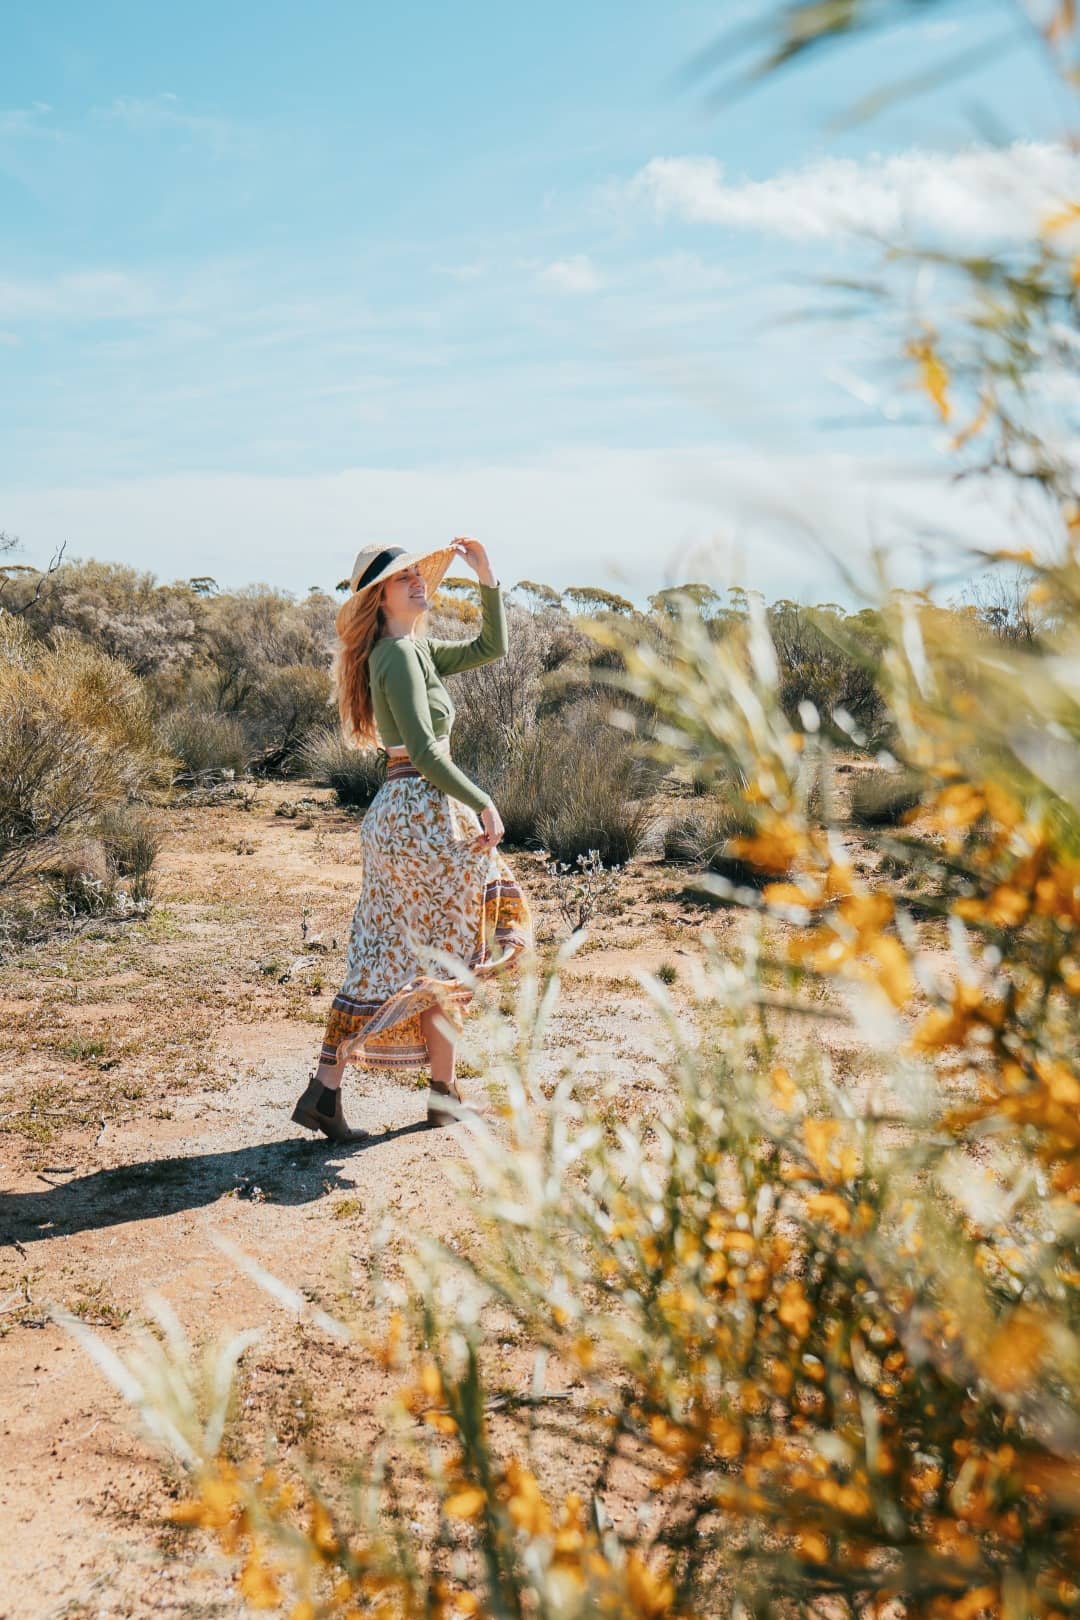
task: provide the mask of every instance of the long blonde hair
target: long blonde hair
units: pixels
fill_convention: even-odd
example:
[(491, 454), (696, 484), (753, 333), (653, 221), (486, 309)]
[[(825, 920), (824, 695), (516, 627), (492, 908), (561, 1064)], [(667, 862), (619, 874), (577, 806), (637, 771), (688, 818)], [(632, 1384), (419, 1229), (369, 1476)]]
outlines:
[(336, 698), (344, 737), (358, 746), (376, 748), (380, 746), (375, 724), (370, 682), (369, 661), (374, 644), (385, 632), (386, 626), (383, 608), (385, 581), (377, 587), (350, 595), (339, 609), (336, 619), (338, 642), (333, 664), (333, 674)]

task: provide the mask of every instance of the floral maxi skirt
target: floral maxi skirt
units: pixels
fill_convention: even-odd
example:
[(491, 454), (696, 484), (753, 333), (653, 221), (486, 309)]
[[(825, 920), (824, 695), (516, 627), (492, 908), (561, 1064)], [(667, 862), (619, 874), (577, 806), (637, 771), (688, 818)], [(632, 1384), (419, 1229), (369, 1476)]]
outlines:
[(348, 1061), (388, 1071), (426, 1069), (429, 1059), (420, 1023), (421, 1014), (436, 1004), (456, 1030), (474, 992), (425, 952), (435, 949), (480, 972), (511, 963), (534, 944), (528, 901), (499, 850), (474, 851), (468, 846), (482, 829), (473, 809), (439, 790), (407, 762), (392, 763), (361, 824), (362, 885), (351, 928), (343, 983), (329, 1013), (321, 1055), (325, 1062)]

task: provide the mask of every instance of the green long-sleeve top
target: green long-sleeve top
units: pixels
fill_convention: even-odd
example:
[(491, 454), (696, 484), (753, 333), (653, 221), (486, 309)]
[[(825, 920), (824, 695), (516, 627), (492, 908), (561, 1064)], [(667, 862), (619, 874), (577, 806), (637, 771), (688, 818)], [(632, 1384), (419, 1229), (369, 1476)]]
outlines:
[(375, 724), (383, 747), (406, 746), (410, 760), (433, 785), (480, 812), (493, 801), (452, 762), (447, 745), (456, 710), (441, 677), (484, 665), (503, 656), (507, 649), (507, 625), (500, 585), (479, 585), (483, 620), (477, 637), (467, 641), (449, 641), (416, 636), (385, 637), (375, 642), (370, 655), (369, 670)]

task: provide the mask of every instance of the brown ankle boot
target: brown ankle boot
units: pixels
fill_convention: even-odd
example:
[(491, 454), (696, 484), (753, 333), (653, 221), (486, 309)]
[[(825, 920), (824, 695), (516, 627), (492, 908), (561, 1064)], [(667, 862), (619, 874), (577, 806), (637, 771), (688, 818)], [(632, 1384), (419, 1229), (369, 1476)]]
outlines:
[(334, 1142), (353, 1142), (365, 1139), (369, 1134), (366, 1130), (349, 1128), (343, 1113), (340, 1088), (335, 1089), (326, 1087), (313, 1076), (309, 1081), (306, 1089), (297, 1102), (291, 1116), (293, 1121), (310, 1130), (321, 1131)]
[[(449, 1085), (433, 1082), (429, 1082), (429, 1103), (427, 1113), (427, 1122), (429, 1126), (440, 1127), (451, 1125), (469, 1115), (483, 1117), (487, 1111), (461, 1096), (456, 1080)], [(453, 1109), (440, 1108), (431, 1101), (436, 1097), (450, 1098), (454, 1105)]]

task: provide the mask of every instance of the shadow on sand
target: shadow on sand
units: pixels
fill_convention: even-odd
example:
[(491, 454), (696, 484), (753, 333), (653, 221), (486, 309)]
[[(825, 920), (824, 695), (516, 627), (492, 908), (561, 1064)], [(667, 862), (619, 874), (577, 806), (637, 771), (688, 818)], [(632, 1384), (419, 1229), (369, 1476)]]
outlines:
[(344, 1156), (346, 1161), (395, 1139), (429, 1129), (423, 1120), (346, 1145), (295, 1137), (225, 1152), (160, 1158), (124, 1165), (51, 1184), (41, 1190), (0, 1196), (0, 1245), (29, 1242), (155, 1218), (210, 1205), (226, 1195), (279, 1205), (298, 1205), (311, 1202), (339, 1189), (353, 1191), (353, 1182), (341, 1180), (341, 1166), (334, 1161)]

